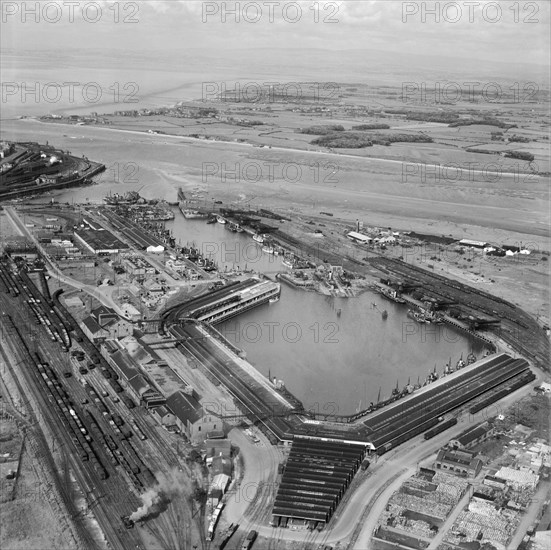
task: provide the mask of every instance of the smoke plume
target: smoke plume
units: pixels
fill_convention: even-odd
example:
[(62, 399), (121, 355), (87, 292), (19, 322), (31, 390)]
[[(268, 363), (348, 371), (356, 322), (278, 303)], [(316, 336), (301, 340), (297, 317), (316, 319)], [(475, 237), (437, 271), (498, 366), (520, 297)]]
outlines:
[(155, 474), (158, 483), (144, 492), (141, 496), (142, 505), (128, 517), (132, 522), (142, 521), (156, 517), (167, 509), (173, 497), (177, 496), (180, 491), (183, 484), (189, 482), (181, 472), (174, 470), (167, 476), (160, 472)]

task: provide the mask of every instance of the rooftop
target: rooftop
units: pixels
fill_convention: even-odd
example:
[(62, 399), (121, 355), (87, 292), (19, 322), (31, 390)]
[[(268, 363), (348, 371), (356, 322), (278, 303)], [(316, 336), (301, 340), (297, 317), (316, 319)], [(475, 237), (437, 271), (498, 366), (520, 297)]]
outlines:
[(320, 441), (300, 438), (296, 438), (293, 442), (276, 498), (272, 512), (274, 516), (289, 517), (311, 521), (319, 521), (326, 522), (334, 510), (342, 494), (347, 487), (365, 454), (365, 447), (340, 442), (328, 441)]
[(92, 316), (87, 316), (89, 317), (84, 318), (82, 322), (89, 331), (91, 334), (95, 335), (99, 333), (103, 333), (107, 332), (104, 328), (100, 326), (97, 322)]
[(201, 418), (201, 411), (202, 407), (199, 401), (195, 397), (188, 395), (181, 391), (177, 391), (168, 397), (166, 401), (168, 408), (172, 411), (175, 416), (185, 423), (189, 422), (192, 424)]
[(489, 431), (490, 427), (485, 423), (473, 427), (466, 430), (453, 440), (458, 442), (461, 446), (467, 446), (474, 441), (482, 437)]

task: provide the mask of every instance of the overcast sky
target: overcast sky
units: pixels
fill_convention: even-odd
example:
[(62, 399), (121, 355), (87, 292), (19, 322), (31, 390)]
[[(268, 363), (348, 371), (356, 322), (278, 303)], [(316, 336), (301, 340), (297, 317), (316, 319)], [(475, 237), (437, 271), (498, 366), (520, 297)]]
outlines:
[[(132, 2), (124, 0), (117, 3), (118, 16), (112, 1), (82, 2), (73, 8), (62, 0), (40, 2), (42, 9), (36, 16), (32, 12), (36, 1), (2, 1), (2, 47), (24, 52), (44, 49), (70, 51), (72, 47), (111, 50), (115, 56), (118, 50), (169, 52), (174, 55), (198, 48), (209, 54), (231, 58), (231, 49), (292, 48), (299, 53), (302, 48), (381, 50), (457, 57), (475, 63), (479, 60), (504, 61), (545, 65), (549, 63), (550, 0), (512, 2), (508, 0), (496, 2), (486, 0), (449, 2), (385, 0), (303, 1), (227, 1), (161, 0)], [(232, 11), (236, 6), (240, 12), (238, 21)], [(431, 12), (435, 7), (438, 13), (439, 23)], [(88, 4), (86, 15), (80, 8)], [(71, 22), (71, 8), (74, 12)]]

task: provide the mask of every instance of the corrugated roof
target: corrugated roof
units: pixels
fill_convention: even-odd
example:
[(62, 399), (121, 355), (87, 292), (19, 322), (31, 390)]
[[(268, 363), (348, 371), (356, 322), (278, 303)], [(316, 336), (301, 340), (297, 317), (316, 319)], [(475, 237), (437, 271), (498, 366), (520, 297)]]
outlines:
[(296, 438), (293, 442), (275, 501), (272, 515), (314, 521), (328, 521), (351, 480), (365, 454), (365, 447), (341, 442), (320, 441)]

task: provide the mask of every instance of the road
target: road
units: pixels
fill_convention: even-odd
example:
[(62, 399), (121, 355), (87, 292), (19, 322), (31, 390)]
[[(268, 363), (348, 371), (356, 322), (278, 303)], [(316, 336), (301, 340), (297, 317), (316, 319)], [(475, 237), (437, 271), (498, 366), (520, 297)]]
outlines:
[(57, 280), (84, 292), (91, 296), (107, 307), (114, 309), (123, 317), (124, 317), (120, 309), (109, 294), (105, 293), (99, 288), (95, 286), (83, 283), (64, 274), (51, 259), (41, 245), (37, 243), (32, 234), (22, 222), (14, 208), (6, 206), (4, 209), (15, 227), (21, 235), (30, 239), (39, 249), (47, 267), (50, 275)]

